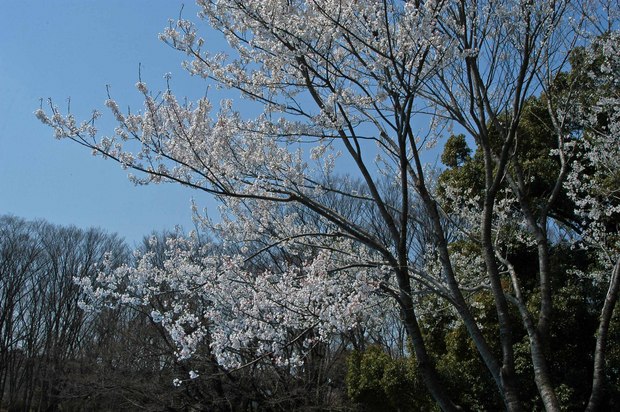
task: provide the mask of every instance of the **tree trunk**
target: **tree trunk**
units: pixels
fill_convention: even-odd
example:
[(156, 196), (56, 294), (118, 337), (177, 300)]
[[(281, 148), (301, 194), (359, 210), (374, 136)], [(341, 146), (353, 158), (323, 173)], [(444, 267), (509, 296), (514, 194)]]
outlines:
[(620, 257), (616, 263), (613, 269), (608, 290), (601, 313), (595, 347), (592, 388), (588, 404), (586, 410), (588, 412), (594, 412), (600, 410), (603, 395), (603, 391), (605, 384), (605, 369), (606, 347), (609, 327), (615, 306), (617, 302), (620, 286)]
[(522, 408), (514, 370), (514, 354), (512, 338), (512, 329), (509, 314), (508, 306), (501, 282), (498, 265), (495, 259), (495, 253), (492, 240), (492, 220), (493, 200), (488, 198), (485, 202), (481, 227), (482, 239), (482, 251), (496, 307), (498, 319), (501, 349), (502, 349), (502, 366), (500, 371), (505, 403), (508, 411), (522, 411)]
[(396, 273), (400, 291), (399, 294), (399, 303), (401, 307), (403, 320), (408, 334), (411, 339), (416, 358), (416, 360), (424, 382), (431, 395), (443, 411), (457, 411), (462, 409), (453, 403), (439, 377), (433, 363), (428, 354), (417, 319), (413, 305), (413, 301), (411, 297), (411, 290), (407, 270), (400, 270)]

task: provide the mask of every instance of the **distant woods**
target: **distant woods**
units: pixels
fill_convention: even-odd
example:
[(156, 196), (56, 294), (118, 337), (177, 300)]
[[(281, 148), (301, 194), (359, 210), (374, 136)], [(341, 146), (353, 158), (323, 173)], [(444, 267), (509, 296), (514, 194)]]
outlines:
[[(127, 246), (121, 238), (98, 229), (81, 230), (75, 227), (61, 227), (41, 221), (28, 221), (12, 216), (0, 216), (0, 411), (109, 410), (135, 409), (138, 404), (155, 410), (178, 401), (171, 390), (175, 363), (165, 340), (142, 313), (126, 307), (92, 313), (80, 310), (80, 290), (73, 277), (96, 277), (98, 265), (108, 252), (116, 265), (129, 262), (131, 255)], [(163, 386), (167, 391), (166, 396), (161, 396)]]
[[(219, 366), (206, 347), (189, 360), (178, 361), (176, 347), (164, 330), (149, 317), (148, 308), (125, 305), (96, 311), (83, 311), (80, 306), (82, 295), (76, 278), (95, 280), (104, 259), (116, 266), (135, 263), (129, 248), (121, 238), (104, 230), (57, 226), (41, 220), (29, 221), (13, 216), (0, 216), (0, 411), (85, 411), (158, 410), (265, 410), (289, 410), (304, 405), (329, 405), (342, 407), (348, 403), (344, 380), (346, 372), (344, 345), (318, 345), (309, 356), (306, 371), (295, 376), (283, 370), (255, 366), (236, 371), (226, 370)], [(165, 258), (165, 239), (173, 234), (163, 233), (146, 239), (138, 249), (155, 253), (163, 266)], [(200, 371), (199, 378), (193, 374), (194, 369)]]

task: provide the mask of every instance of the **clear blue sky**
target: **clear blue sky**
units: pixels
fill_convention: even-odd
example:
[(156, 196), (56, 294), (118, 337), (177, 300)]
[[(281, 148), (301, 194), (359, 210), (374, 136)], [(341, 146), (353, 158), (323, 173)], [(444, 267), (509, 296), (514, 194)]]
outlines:
[[(71, 97), (71, 111), (80, 119), (87, 118), (93, 109), (100, 109), (105, 116), (96, 123), (103, 134), (111, 133), (115, 124), (104, 104), (106, 97), (106, 85), (110, 85), (112, 95), (122, 108), (129, 106), (135, 111), (142, 107), (141, 96), (135, 89), (140, 63), (142, 78), (152, 91), (166, 89), (164, 74), (172, 73), (171, 86), (177, 95), (195, 99), (204, 95), (207, 86), (203, 80), (189, 76), (180, 66), (184, 56), (157, 39), (171, 18), (178, 18), (183, 2), (168, 0), (38, 0), (0, 0), (0, 214), (11, 214), (29, 219), (42, 218), (54, 223), (65, 225), (73, 224), (81, 228), (98, 227), (117, 233), (133, 244), (154, 230), (172, 229), (180, 224), (186, 231), (193, 228), (190, 205), (192, 197), (201, 208), (206, 207), (211, 217), (217, 217), (217, 204), (206, 194), (171, 184), (135, 187), (127, 179), (127, 173), (114, 162), (91, 156), (88, 150), (72, 142), (55, 140), (51, 129), (41, 124), (33, 115), (41, 99), (52, 98), (57, 106), (65, 109), (67, 98)], [(211, 50), (218, 51), (226, 48), (224, 41), (212, 32), (206, 43)], [(188, 0), (183, 9), (183, 16), (196, 21), (197, 5)], [(253, 112), (248, 102), (244, 107), (246, 113)], [(215, 90), (209, 89), (209, 96), (215, 100)], [(202, 23), (201, 33), (207, 32), (206, 23)]]
[[(172, 72), (172, 88), (180, 95), (192, 94), (203, 95), (206, 85), (199, 79), (190, 77), (179, 67), (184, 56), (162, 43), (158, 37), (170, 18), (178, 17), (182, 2), (158, 0), (106, 1), (84, 0), (63, 1), (0, 0), (0, 214), (12, 214), (29, 219), (42, 218), (56, 224), (99, 227), (119, 234), (132, 244), (153, 230), (171, 229), (179, 223), (187, 230), (192, 228), (190, 201), (192, 196), (201, 207), (207, 207), (215, 213), (215, 204), (204, 194), (170, 184), (136, 187), (127, 181), (127, 173), (114, 162), (91, 156), (87, 150), (69, 141), (56, 141), (51, 130), (38, 122), (32, 113), (39, 107), (39, 99), (51, 97), (59, 106), (66, 107), (66, 98), (71, 97), (71, 110), (82, 118), (95, 108), (101, 109), (105, 117), (98, 124), (101, 132), (110, 131), (114, 125), (103, 103), (106, 98), (106, 85), (110, 85), (113, 97), (124, 107), (140, 108), (142, 102), (134, 86), (138, 77), (138, 63), (142, 64), (142, 78), (152, 90), (165, 88), (164, 73)], [(196, 6), (189, 0), (183, 11), (184, 16), (195, 18)]]

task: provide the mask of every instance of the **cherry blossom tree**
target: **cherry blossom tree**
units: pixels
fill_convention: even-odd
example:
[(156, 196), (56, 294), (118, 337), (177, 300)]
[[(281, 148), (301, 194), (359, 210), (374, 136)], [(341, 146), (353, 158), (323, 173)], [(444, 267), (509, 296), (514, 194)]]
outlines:
[[(607, 189), (617, 198), (617, 187), (595, 178), (589, 186), (575, 186), (584, 161), (598, 174), (612, 166), (617, 146), (617, 96), (601, 98), (590, 112), (576, 108), (569, 93), (555, 93), (556, 78), (569, 67), (570, 50), (592, 42), (593, 33), (612, 32), (602, 49), (616, 51), (617, 9), (610, 3), (497, 0), (480, 1), (273, 1), (201, 0), (199, 16), (227, 38), (231, 54), (211, 54), (195, 23), (182, 18), (172, 22), (160, 37), (187, 56), (187, 72), (217, 86), (237, 91), (262, 109), (256, 118), (248, 118), (228, 99), (215, 108), (207, 97), (192, 103), (178, 99), (169, 88), (155, 95), (142, 80), (135, 85), (145, 100), (143, 111), (123, 113), (111, 97), (106, 103), (119, 124), (112, 135), (98, 139), (96, 125), (99, 113), (82, 123), (51, 104), (51, 113), (37, 110), (37, 117), (55, 130), (55, 136), (75, 141), (137, 173), (130, 178), (138, 184), (175, 182), (216, 196), (224, 206), (220, 223), (203, 218), (204, 224), (237, 249), (211, 249), (190, 239), (171, 239), (163, 268), (152, 265), (153, 254), (139, 254), (137, 265), (102, 272), (98, 279), (81, 281), (93, 304), (129, 303), (144, 306), (163, 295), (170, 297), (161, 311), (152, 311), (151, 318), (165, 327), (178, 345), (178, 357), (189, 357), (198, 345), (208, 342), (221, 363), (231, 367), (243, 366), (243, 353), (284, 365), (303, 365), (304, 349), (358, 326), (380, 333), (382, 315), (397, 306), (425, 385), (442, 410), (458, 409), (436, 370), (420, 326), (424, 311), (420, 298), (432, 294), (457, 313), (508, 411), (523, 410), (514, 362), (514, 322), (520, 322), (527, 332), (536, 387), (546, 410), (561, 409), (545, 353), (554, 306), (549, 246), (558, 221), (549, 213), (563, 192), (570, 190), (581, 214), (588, 213), (593, 233), (576, 228), (573, 233), (590, 245), (600, 244), (601, 207), (613, 214), (600, 200)], [(545, 93), (558, 170), (544, 199), (530, 197), (526, 162), (516, 154), (522, 139), (520, 128), (529, 98)], [(424, 151), (457, 128), (463, 131), (482, 155), (483, 190), (480, 194), (449, 189), (438, 197), (435, 172), (424, 163)], [(527, 306), (521, 278), (507, 255), (501, 227), (516, 226), (519, 240), (537, 249), (538, 309)], [(484, 289), (492, 297), (499, 326), (497, 337), (484, 334), (476, 318), (470, 292)], [(610, 284), (609, 302), (602, 309), (597, 368), (604, 365), (605, 332), (617, 298), (617, 265), (599, 280)], [(591, 126), (592, 137), (575, 136), (571, 127), (580, 122), (583, 126), (604, 109), (609, 123), (602, 129)], [(451, 248), (453, 230), (479, 244), (479, 254), (466, 255)], [(598, 74), (618, 84), (617, 66), (612, 58)], [(613, 263), (619, 247), (606, 240), (605, 251)], [(516, 307), (520, 320), (510, 317), (510, 307)], [(592, 388), (595, 403), (599, 374)]]
[(581, 127), (585, 129), (585, 137), (578, 144), (582, 154), (576, 158), (565, 182), (568, 192), (576, 204), (576, 212), (583, 226), (582, 239), (584, 247), (591, 249), (597, 255), (598, 269), (588, 275), (595, 281), (607, 286), (606, 298), (601, 309), (594, 356), (594, 367), (592, 391), (587, 410), (596, 410), (600, 408), (604, 382), (607, 342), (611, 320), (620, 289), (620, 240), (618, 236), (620, 209), (618, 156), (620, 148), (619, 130), (620, 122), (620, 90), (619, 86), (620, 60), (620, 38), (618, 32), (608, 32), (593, 40), (592, 46), (580, 53), (581, 60), (577, 78), (587, 77), (589, 81), (583, 83), (597, 82), (598, 92), (587, 94), (585, 99), (574, 108), (573, 116), (577, 118)]

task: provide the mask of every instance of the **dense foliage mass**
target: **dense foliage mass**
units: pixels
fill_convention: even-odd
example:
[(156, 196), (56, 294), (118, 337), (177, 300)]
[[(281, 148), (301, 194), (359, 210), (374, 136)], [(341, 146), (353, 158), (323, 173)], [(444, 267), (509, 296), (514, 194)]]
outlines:
[[(200, 17), (228, 39), (229, 53), (212, 54), (194, 22), (184, 19), (172, 22), (161, 36), (164, 41), (187, 55), (186, 70), (210, 84), (236, 91), (263, 111), (251, 119), (225, 99), (216, 110), (207, 98), (185, 103), (169, 90), (153, 94), (142, 80), (136, 86), (146, 101), (143, 110), (123, 113), (111, 97), (106, 103), (119, 124), (112, 136), (97, 137), (96, 114), (83, 123), (51, 104), (51, 114), (39, 109), (36, 116), (55, 130), (56, 137), (71, 139), (139, 173), (131, 178), (137, 183), (176, 182), (216, 196), (222, 203), (222, 218), (215, 222), (195, 213), (214, 241), (206, 242), (197, 235), (169, 239), (160, 255), (148, 249), (136, 254), (134, 263), (116, 267), (110, 254), (97, 276), (81, 278), (85, 309), (124, 305), (148, 309), (150, 320), (168, 332), (180, 362), (204, 352), (221, 370), (254, 369), (300, 379), (316, 372), (316, 357), (353, 350), (348, 362), (348, 395), (363, 404), (382, 397), (393, 407), (490, 410), (593, 410), (618, 408), (618, 360), (616, 303), (620, 286), (619, 190), (620, 126), (620, 38), (617, 1), (452, 0), (448, 1), (199, 0)], [(445, 170), (424, 164), (425, 149), (445, 144), (442, 158)], [(312, 378), (319, 388), (331, 387), (329, 373), (320, 372)], [(191, 380), (209, 380), (214, 371), (191, 370)]]

